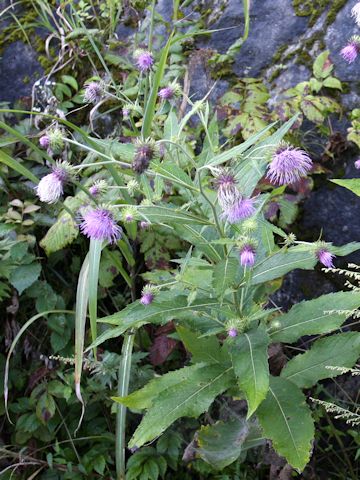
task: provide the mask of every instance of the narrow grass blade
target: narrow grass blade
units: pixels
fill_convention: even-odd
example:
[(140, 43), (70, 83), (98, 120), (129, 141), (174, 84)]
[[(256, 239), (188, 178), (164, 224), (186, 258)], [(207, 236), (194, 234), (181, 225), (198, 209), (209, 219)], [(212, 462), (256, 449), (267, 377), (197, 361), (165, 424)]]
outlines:
[(77, 428), (74, 434), (75, 436), (80, 427), (84, 415), (85, 405), (81, 393), (81, 385), (80, 387), (82, 368), (85, 331), (85, 327), (89, 294), (88, 288), (89, 270), (89, 253), (85, 258), (79, 276), (77, 288), (75, 322), (75, 389), (76, 395), (82, 406), (82, 411)]
[[(102, 241), (98, 240), (90, 239), (89, 258), (89, 281), (88, 285), (89, 303), (89, 312), (92, 341), (93, 342), (97, 339), (97, 297), (98, 285), (99, 271), (102, 247)], [(96, 359), (96, 348), (94, 348), (94, 359)]]
[(155, 111), (156, 104), (159, 87), (164, 74), (165, 68), (172, 39), (173, 33), (172, 33), (169, 38), (164, 48), (154, 77), (154, 81), (148, 101), (146, 105), (143, 123), (142, 130), (142, 134), (143, 140), (150, 136), (153, 119)]
[(40, 183), (38, 179), (32, 172), (22, 165), (21, 164), (21, 163), (14, 159), (6, 153), (4, 151), (0, 150), (0, 162), (6, 165), (10, 168), (16, 171), (33, 182), (37, 184)]
[[(125, 441), (126, 413), (127, 407), (122, 404), (118, 404), (116, 418), (116, 452), (115, 450), (116, 464), (117, 480), (125, 480)], [(118, 396), (123, 397), (128, 395), (128, 391), (130, 376), (132, 354), (134, 339), (134, 332), (130, 331), (129, 333), (125, 334), (123, 342), (121, 359), (118, 376)]]
[(65, 313), (72, 314), (76, 312), (68, 310), (49, 310), (35, 315), (28, 320), (21, 328), (14, 339), (9, 349), (7, 357), (5, 366), (4, 379), (4, 399), (6, 415), (10, 423), (13, 423), (10, 418), (7, 406), (8, 398), (8, 380), (9, 374), (10, 358), (18, 342), (23, 334), (27, 329), (30, 326), (37, 320), (42, 317), (46, 316), (46, 315), (55, 313), (57, 314), (61, 313)]

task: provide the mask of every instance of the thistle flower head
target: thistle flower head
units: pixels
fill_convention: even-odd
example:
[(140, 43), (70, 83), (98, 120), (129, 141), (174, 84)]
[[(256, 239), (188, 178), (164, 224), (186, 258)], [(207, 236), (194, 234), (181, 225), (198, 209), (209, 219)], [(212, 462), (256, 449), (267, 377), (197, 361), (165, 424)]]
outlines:
[(240, 250), (240, 262), (241, 266), (246, 267), (250, 267), (254, 266), (255, 262), (255, 250), (254, 246), (250, 243), (246, 243)]
[(326, 268), (334, 268), (333, 259), (335, 256), (334, 254), (330, 253), (326, 246), (327, 245), (322, 242), (324, 246), (319, 246), (319, 247), (316, 251), (316, 256), (319, 262), (323, 264)]
[(356, 35), (352, 37), (351, 38), (347, 44), (340, 52), (341, 55), (346, 62), (350, 64), (354, 62), (359, 54), (360, 52), (360, 36)]
[(226, 330), (229, 337), (233, 338), (244, 332), (247, 327), (248, 323), (248, 319), (246, 317), (243, 317), (239, 318), (233, 318), (227, 321), (225, 325)]
[(49, 139), (49, 145), (48, 149), (53, 153), (57, 153), (61, 152), (64, 147), (63, 132), (58, 128), (53, 128), (55, 129), (48, 130), (47, 135)]
[(99, 102), (102, 98), (103, 94), (103, 87), (101, 83), (96, 81), (92, 81), (86, 84), (85, 83), (84, 99), (86, 102), (95, 104)]
[(151, 52), (144, 50), (137, 50), (134, 55), (136, 61), (136, 65), (141, 72), (146, 72), (150, 70), (154, 62), (154, 59), (151, 53)]
[(242, 228), (244, 232), (248, 233), (256, 231), (258, 227), (258, 225), (257, 221), (253, 218), (247, 218), (242, 224)]
[(155, 297), (157, 290), (158, 289), (154, 286), (149, 284), (143, 288), (142, 293), (140, 300), (140, 303), (146, 306), (152, 303)]
[(294, 233), (290, 232), (287, 236), (284, 241), (284, 245), (286, 246), (290, 246), (294, 244), (296, 240), (296, 235)]
[(137, 218), (138, 217), (136, 208), (130, 206), (126, 208), (125, 208), (122, 213), (122, 218), (125, 223), (129, 223), (135, 221)]
[(230, 224), (234, 224), (246, 219), (251, 216), (255, 213), (254, 198), (240, 198), (235, 201), (232, 205), (227, 207), (223, 210), (222, 217), (226, 219)]
[(133, 196), (135, 193), (139, 188), (139, 184), (136, 179), (131, 179), (127, 184), (127, 190), (130, 196)]
[(105, 193), (108, 187), (108, 185), (106, 181), (104, 180), (97, 180), (90, 186), (89, 190), (90, 194), (96, 197)]
[(223, 210), (232, 206), (236, 202), (242, 198), (236, 184), (237, 183), (235, 177), (230, 173), (224, 171), (217, 176), (215, 181), (217, 189), (217, 195), (218, 201), (220, 205)]
[(357, 2), (352, 9), (351, 12), (352, 17), (354, 17), (355, 21), (359, 27), (360, 25), (360, 2)]
[(121, 237), (121, 228), (117, 224), (112, 213), (109, 209), (102, 207), (98, 207), (96, 208), (91, 208), (82, 213), (83, 220), (80, 226), (81, 232), (89, 238), (96, 240), (106, 240), (110, 243), (113, 243)]
[(176, 82), (172, 82), (172, 83), (165, 87), (161, 89), (160, 90), (158, 94), (161, 100), (170, 100), (181, 95), (181, 89), (180, 85)]
[(233, 338), (237, 336), (238, 334), (237, 330), (234, 328), (230, 328), (228, 331), (228, 336)]
[(286, 144), (281, 144), (276, 150), (268, 167), (268, 171), (266, 177), (269, 178), (270, 182), (275, 185), (284, 185), (294, 183), (302, 177), (306, 176), (312, 167), (312, 161), (305, 151), (290, 146)]
[(47, 175), (42, 178), (36, 188), (36, 193), (40, 200), (41, 201), (50, 204), (56, 203), (60, 197), (63, 193), (63, 189), (65, 182), (69, 179), (72, 174), (72, 168), (68, 162), (57, 162), (55, 166), (52, 167), (52, 173)]
[(135, 155), (133, 160), (132, 167), (135, 172), (139, 174), (143, 173), (148, 167), (151, 160), (158, 156), (158, 150), (155, 141), (151, 139), (146, 139), (145, 141), (137, 140), (136, 144), (136, 148)]
[(140, 224), (140, 228), (143, 230), (148, 230), (150, 228), (151, 224), (149, 222), (145, 221), (141, 221)]
[(356, 169), (360, 169), (360, 158), (354, 162), (354, 165)]
[(42, 149), (48, 149), (50, 145), (50, 141), (49, 136), (45, 134), (39, 138), (39, 143)]

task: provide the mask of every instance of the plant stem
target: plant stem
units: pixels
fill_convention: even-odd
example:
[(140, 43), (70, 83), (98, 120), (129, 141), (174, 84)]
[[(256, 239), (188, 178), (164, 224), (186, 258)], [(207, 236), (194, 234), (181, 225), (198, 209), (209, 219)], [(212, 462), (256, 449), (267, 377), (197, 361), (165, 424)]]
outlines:
[[(130, 331), (124, 335), (121, 358), (118, 376), (118, 396), (122, 397), (127, 396), (129, 384), (130, 376), (132, 352), (134, 340), (134, 331)], [(119, 404), (117, 408), (116, 429), (116, 476), (117, 480), (125, 480), (125, 441), (126, 413), (126, 405)]]

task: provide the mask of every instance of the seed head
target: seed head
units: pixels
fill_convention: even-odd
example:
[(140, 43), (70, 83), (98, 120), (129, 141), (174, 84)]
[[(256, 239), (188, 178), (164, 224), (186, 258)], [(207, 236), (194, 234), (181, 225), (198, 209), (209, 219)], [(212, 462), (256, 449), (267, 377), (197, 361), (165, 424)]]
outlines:
[(98, 82), (93, 81), (86, 84), (85, 85), (84, 100), (89, 103), (97, 104), (102, 98), (103, 94), (103, 89), (102, 84)]
[(353, 8), (352, 7), (351, 14), (353, 18), (354, 16), (355, 21), (359, 27), (360, 25), (360, 2), (357, 2)]
[(276, 150), (268, 167), (268, 171), (266, 177), (269, 178), (270, 182), (275, 185), (283, 185), (295, 183), (297, 181), (302, 177), (306, 176), (312, 167), (312, 161), (305, 151), (290, 146), (286, 144), (282, 144)]

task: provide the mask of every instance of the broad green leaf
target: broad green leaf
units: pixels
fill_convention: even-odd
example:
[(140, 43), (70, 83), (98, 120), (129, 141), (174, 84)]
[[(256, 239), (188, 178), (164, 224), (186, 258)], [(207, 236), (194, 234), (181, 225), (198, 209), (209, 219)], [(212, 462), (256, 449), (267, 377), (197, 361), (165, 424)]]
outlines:
[(40, 397), (37, 402), (36, 407), (36, 415), (43, 425), (47, 425), (49, 421), (54, 415), (56, 411), (56, 405), (54, 399), (51, 395), (46, 392), (44, 392)]
[(301, 388), (309, 388), (315, 384), (320, 380), (326, 378), (331, 378), (341, 374), (341, 371), (327, 368), (328, 367), (346, 367), (351, 368), (356, 362), (360, 355), (360, 332), (348, 332), (334, 335), (318, 340), (313, 344), (312, 348), (303, 354), (296, 356), (287, 363), (281, 374), (282, 377), (286, 378)]
[(213, 286), (218, 296), (223, 296), (226, 290), (234, 284), (238, 273), (240, 268), (239, 262), (240, 261), (233, 257), (227, 257), (216, 264), (213, 270)]
[(61, 78), (62, 82), (69, 85), (76, 91), (79, 89), (78, 84), (75, 78), (69, 75), (62, 75)]
[(2, 150), (0, 150), (0, 162), (6, 165), (19, 173), (23, 176), (36, 184), (40, 183), (39, 182), (38, 178), (29, 170), (21, 164), (18, 160), (14, 159)]
[(129, 305), (121, 311), (109, 316), (98, 319), (99, 322), (117, 325), (116, 328), (107, 330), (97, 338), (97, 340), (93, 346), (99, 345), (106, 340), (120, 336), (128, 329), (132, 327), (139, 327), (148, 323), (162, 324), (173, 319), (179, 318), (183, 315), (192, 312), (198, 312), (209, 311), (213, 308), (220, 306), (215, 299), (197, 299), (189, 306), (187, 296), (183, 295), (178, 295), (173, 291), (168, 292), (161, 292), (157, 294), (153, 302), (146, 307), (137, 301)]
[(261, 433), (259, 426), (253, 422), (247, 422), (241, 419), (233, 419), (227, 422), (220, 421), (212, 425), (202, 426), (197, 435), (197, 453), (205, 462), (209, 463), (212, 467), (220, 470), (231, 464), (239, 457), (241, 453), (247, 450), (258, 446), (264, 443), (264, 439)]
[(181, 224), (174, 227), (176, 231), (183, 239), (196, 246), (196, 250), (197, 249), (205, 254), (209, 259), (209, 260), (216, 261), (222, 260), (219, 252), (219, 248), (213, 244), (212, 240), (216, 235), (215, 229), (209, 226), (201, 226)]
[(220, 349), (219, 341), (216, 336), (206, 337), (200, 337), (200, 334), (194, 332), (189, 330), (184, 327), (179, 325), (177, 329), (179, 336), (185, 347), (192, 355), (192, 363), (205, 362), (209, 364), (215, 363), (219, 363), (230, 360), (227, 354)]
[(352, 292), (337, 292), (324, 295), (313, 300), (300, 302), (292, 307), (288, 313), (275, 318), (270, 326), (270, 335), (272, 342), (281, 342), (292, 343), (296, 341), (301, 337), (305, 335), (313, 335), (327, 333), (340, 327), (347, 317), (351, 316), (351, 313), (360, 306), (360, 294)]
[(138, 410), (150, 408), (153, 404), (153, 402), (163, 391), (184, 381), (195, 371), (203, 367), (204, 363), (199, 363), (191, 366), (187, 366), (177, 370), (169, 372), (148, 382), (144, 387), (132, 393), (125, 397), (112, 397), (113, 400), (130, 408)]
[(255, 285), (278, 278), (295, 269), (300, 269), (311, 270), (317, 262), (314, 252), (305, 251), (303, 252), (280, 251), (264, 260), (264, 261), (254, 267), (252, 279), (252, 284)]
[(332, 71), (334, 67), (333, 63), (329, 60), (329, 54), (330, 54), (329, 50), (327, 50), (318, 55), (313, 65), (313, 72), (316, 78), (321, 79), (323, 79), (329, 76)]
[(346, 188), (354, 193), (358, 196), (360, 196), (360, 180), (359, 178), (355, 178), (353, 179), (332, 179), (331, 182)]
[(342, 246), (333, 246), (329, 247), (329, 251), (334, 254), (340, 256), (345, 256), (350, 254), (360, 249), (360, 242), (351, 242)]
[(129, 443), (129, 449), (135, 446), (139, 447), (159, 436), (162, 433), (174, 422), (181, 417), (197, 417), (207, 410), (215, 398), (231, 386), (233, 381), (232, 368), (225, 369), (221, 366), (215, 365), (206, 365), (201, 368), (191, 371), (187, 378), (175, 385), (164, 390), (150, 409), (146, 413)]
[(27, 265), (21, 265), (13, 270), (10, 275), (9, 281), (14, 288), (16, 288), (20, 296), (24, 290), (31, 286), (39, 277), (41, 272), (41, 264), (35, 262)]
[(171, 182), (186, 188), (194, 191), (198, 191), (190, 177), (185, 173), (182, 169), (172, 162), (165, 162), (158, 164), (153, 164), (152, 169), (160, 176)]
[[(41, 247), (44, 249), (47, 255), (60, 250), (74, 241), (79, 236), (79, 228), (74, 218), (66, 210), (62, 210), (57, 220), (50, 228), (40, 242)], [(65, 204), (70, 210), (75, 211), (82, 203), (80, 198), (73, 197), (69, 197), (65, 200)]]
[(269, 375), (268, 356), (267, 351), (269, 343), (269, 337), (264, 327), (260, 327), (243, 334), (229, 342), (229, 348), (235, 373), (239, 387), (245, 394), (248, 405), (248, 410), (247, 417), (249, 418), (256, 410), (267, 394), (269, 385)]
[(314, 426), (310, 409), (306, 403), (305, 396), (297, 386), (288, 380), (280, 377), (271, 377), (268, 395), (258, 408), (257, 415), (265, 437), (271, 439), (274, 448), (279, 455), (285, 457), (288, 463), (293, 467), (299, 471), (303, 470), (310, 459), (311, 448), (314, 435)]
[(184, 211), (177, 208), (173, 208), (162, 206), (139, 206), (138, 211), (144, 218), (146, 220), (152, 223), (179, 224), (184, 224), (188, 225), (190, 224), (211, 225), (212, 223), (207, 218), (198, 216)]

